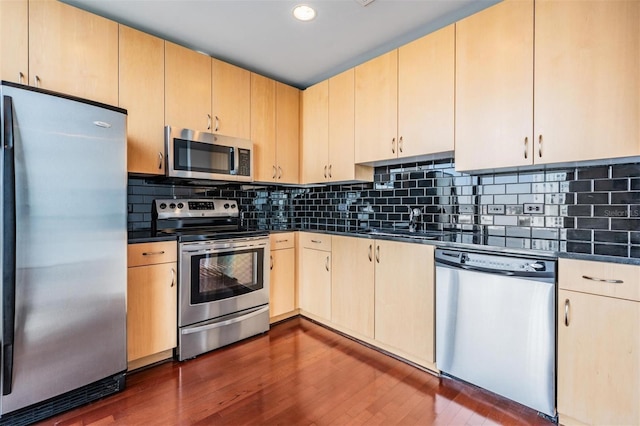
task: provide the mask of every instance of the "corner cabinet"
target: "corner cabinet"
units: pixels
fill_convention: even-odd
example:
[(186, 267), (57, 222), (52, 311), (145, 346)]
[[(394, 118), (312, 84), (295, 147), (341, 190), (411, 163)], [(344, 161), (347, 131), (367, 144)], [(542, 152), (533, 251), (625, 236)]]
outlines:
[(31, 85), (112, 105), (118, 105), (118, 24), (112, 21), (57, 1), (43, 0), (29, 0), (29, 76)]
[(403, 158), (407, 159), (454, 150), (454, 72), (455, 59), (454, 24), (355, 67), (355, 163), (372, 163)]
[(127, 324), (127, 356), (129, 363), (129, 370), (172, 357), (172, 349), (177, 345), (177, 262), (177, 245), (175, 241), (132, 244), (128, 245)]
[(270, 245), (271, 249), (270, 258), (270, 318), (272, 322), (280, 320), (296, 314), (297, 305), (296, 302), (296, 262), (295, 241), (296, 237), (294, 232), (288, 232), (284, 233), (274, 233), (270, 235)]
[(558, 384), (557, 403), (560, 423), (564, 425), (580, 424), (597, 425), (640, 425), (640, 321), (640, 266), (559, 259), (558, 327)]
[[(640, 155), (640, 79), (640, 1), (599, 1), (507, 0), (459, 21), (456, 25), (456, 98), (455, 149), (456, 169), (473, 170), (614, 158)], [(491, 151), (494, 155), (477, 155)]]
[(299, 90), (251, 72), (251, 139), (254, 145), (254, 180), (260, 182), (293, 184), (299, 182), (298, 154), (299, 150)]
[(128, 162), (127, 172), (151, 175), (164, 175), (164, 74), (165, 57), (164, 40), (158, 38), (120, 24), (119, 29), (119, 101), (118, 105), (128, 110), (127, 132)]
[(301, 313), (324, 322), (331, 321), (331, 285), (332, 255), (331, 251), (332, 239), (331, 235), (305, 232), (300, 232), (299, 237), (299, 277), (298, 281), (299, 287), (299, 305)]

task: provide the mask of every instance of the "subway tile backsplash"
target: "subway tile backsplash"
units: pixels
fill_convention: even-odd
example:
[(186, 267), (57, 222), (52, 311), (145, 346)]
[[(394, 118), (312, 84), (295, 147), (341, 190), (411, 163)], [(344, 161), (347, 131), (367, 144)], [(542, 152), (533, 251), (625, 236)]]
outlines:
[(453, 159), (377, 167), (371, 183), (302, 188), (235, 185), (219, 188), (179, 186), (136, 178), (129, 179), (129, 230), (150, 227), (152, 198), (162, 197), (204, 195), (237, 199), (244, 213), (246, 226), (258, 229), (306, 229), (350, 232), (370, 227), (386, 229), (408, 229), (410, 207), (422, 210), (420, 226), (425, 230), (453, 230), (483, 233), (489, 243), (510, 247), (640, 258), (640, 163), (475, 175), (455, 171)]

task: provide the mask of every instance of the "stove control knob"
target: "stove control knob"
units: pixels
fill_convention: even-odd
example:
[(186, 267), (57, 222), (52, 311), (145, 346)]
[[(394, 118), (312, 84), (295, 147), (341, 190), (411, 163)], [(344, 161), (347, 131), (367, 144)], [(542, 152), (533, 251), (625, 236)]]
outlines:
[(231, 204), (231, 208), (234, 209), (236, 208), (236, 204)]
[(182, 209), (184, 206), (185, 205), (181, 202), (177, 204), (178, 209)]
[(165, 203), (161, 203), (159, 206), (160, 209), (165, 209), (167, 206), (167, 204)]
[(176, 204), (174, 203), (172, 203), (168, 206), (172, 209), (175, 209), (176, 208)]
[(227, 209), (231, 206), (227, 203), (225, 203), (224, 206), (225, 209)]

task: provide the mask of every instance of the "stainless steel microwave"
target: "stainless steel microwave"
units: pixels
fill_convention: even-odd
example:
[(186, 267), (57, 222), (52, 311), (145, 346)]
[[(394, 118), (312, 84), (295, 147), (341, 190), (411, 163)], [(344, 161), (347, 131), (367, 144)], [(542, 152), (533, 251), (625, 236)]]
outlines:
[(165, 126), (165, 164), (166, 176), (171, 177), (203, 180), (252, 182), (253, 178), (253, 143), (248, 140), (169, 126)]

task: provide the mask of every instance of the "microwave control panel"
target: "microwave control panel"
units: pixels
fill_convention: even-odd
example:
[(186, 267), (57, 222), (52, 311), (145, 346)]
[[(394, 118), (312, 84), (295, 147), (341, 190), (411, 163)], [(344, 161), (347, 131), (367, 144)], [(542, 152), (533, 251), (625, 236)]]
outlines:
[(247, 149), (238, 149), (238, 156), (239, 160), (238, 163), (239, 165), (237, 174), (241, 176), (251, 176), (251, 151)]

